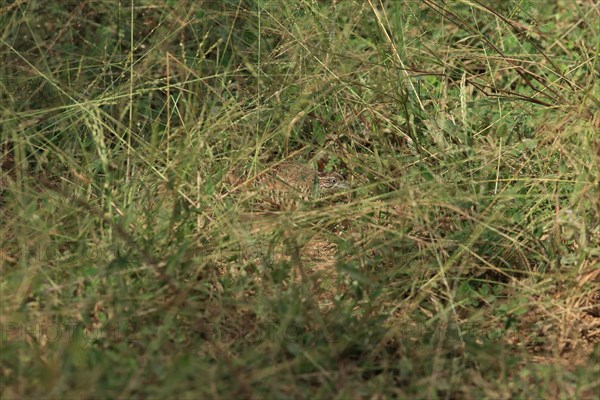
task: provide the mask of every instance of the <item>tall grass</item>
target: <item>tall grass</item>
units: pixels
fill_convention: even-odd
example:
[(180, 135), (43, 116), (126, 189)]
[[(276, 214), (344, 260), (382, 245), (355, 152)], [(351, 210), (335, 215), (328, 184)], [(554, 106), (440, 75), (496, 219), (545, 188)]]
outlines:
[[(591, 2), (367, 1), (111, 1), (28, 1), (6, 1), (0, 8), (1, 183), (0, 198), (1, 277), (0, 282), (2, 338), (0, 395), (4, 398), (358, 398), (592, 398), (598, 393), (599, 345), (600, 166), (598, 56), (598, 7)], [(341, 171), (352, 184), (352, 191), (336, 198), (310, 201), (294, 211), (259, 212), (252, 181), (286, 158), (307, 163), (317, 169)]]

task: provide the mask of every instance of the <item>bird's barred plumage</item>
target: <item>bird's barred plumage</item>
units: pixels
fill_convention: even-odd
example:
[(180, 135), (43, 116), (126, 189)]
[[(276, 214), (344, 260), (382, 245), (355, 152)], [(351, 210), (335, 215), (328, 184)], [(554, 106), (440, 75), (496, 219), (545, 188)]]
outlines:
[(295, 209), (303, 202), (324, 197), (341, 191), (349, 189), (349, 185), (341, 174), (334, 172), (318, 173), (308, 165), (293, 163), (283, 163), (274, 168), (270, 171), (259, 178), (255, 183), (259, 193), (259, 197), (267, 203), (267, 208), (283, 210), (290, 210)]

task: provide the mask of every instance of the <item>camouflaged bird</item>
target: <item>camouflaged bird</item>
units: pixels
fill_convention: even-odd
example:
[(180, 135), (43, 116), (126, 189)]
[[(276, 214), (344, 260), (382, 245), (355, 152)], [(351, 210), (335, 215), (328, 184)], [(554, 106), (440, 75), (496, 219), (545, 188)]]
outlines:
[(259, 197), (272, 207), (281, 210), (291, 210), (296, 209), (298, 205), (309, 200), (321, 198), (339, 192), (350, 189), (350, 187), (345, 179), (340, 173), (332, 172), (318, 173), (308, 165), (304, 164), (289, 162), (285, 162), (278, 165), (256, 180), (255, 185), (259, 193)]

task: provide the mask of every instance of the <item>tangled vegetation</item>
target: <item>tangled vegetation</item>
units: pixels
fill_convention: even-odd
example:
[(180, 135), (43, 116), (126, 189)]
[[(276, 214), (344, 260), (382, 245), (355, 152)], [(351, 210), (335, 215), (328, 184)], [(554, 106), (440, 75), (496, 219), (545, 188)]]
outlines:
[[(0, 194), (1, 398), (123, 398), (596, 398), (600, 390), (600, 184), (599, 7), (592, 1), (421, 1), (113, 0), (7, 0), (0, 7)], [(348, 192), (322, 199), (310, 199), (295, 210), (257, 210), (255, 180), (286, 160), (307, 163), (320, 172), (337, 171), (352, 185)]]

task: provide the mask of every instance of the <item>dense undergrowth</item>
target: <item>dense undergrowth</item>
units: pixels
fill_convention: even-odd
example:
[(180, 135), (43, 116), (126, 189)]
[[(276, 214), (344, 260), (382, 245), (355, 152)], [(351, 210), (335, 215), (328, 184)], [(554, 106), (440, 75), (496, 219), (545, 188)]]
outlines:
[[(5, 398), (389, 398), (594, 398), (599, 392), (600, 161), (598, 59), (600, 10), (592, 1), (289, 1), (28, 1), (4, 1), (0, 7), (1, 274), (0, 284), (2, 337), (0, 397)], [(252, 180), (285, 158), (312, 164), (316, 169), (341, 171), (353, 186), (343, 197), (312, 202), (292, 212), (263, 213), (254, 209)]]

